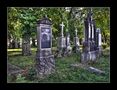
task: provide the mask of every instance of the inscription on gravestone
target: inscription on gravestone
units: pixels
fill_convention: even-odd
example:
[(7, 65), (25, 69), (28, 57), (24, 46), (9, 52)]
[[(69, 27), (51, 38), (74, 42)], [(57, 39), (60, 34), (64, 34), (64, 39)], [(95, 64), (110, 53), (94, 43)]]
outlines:
[(41, 31), (41, 48), (51, 48), (51, 32), (50, 28), (42, 28)]

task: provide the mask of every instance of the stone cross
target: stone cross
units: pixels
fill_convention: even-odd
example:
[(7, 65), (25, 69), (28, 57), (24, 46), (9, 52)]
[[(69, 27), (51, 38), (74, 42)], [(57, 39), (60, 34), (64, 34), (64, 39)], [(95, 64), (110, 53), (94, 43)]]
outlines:
[(65, 25), (64, 26), (63, 21), (61, 25), (60, 23), (61, 29), (61, 34), (63, 37), (63, 29)]
[(75, 35), (77, 38), (77, 28), (75, 31)]

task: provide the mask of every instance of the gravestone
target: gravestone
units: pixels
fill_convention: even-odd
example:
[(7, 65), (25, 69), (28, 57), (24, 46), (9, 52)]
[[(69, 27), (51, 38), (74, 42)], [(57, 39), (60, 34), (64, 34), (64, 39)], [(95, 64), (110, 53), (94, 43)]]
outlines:
[(83, 53), (81, 55), (81, 62), (84, 63), (88, 62), (89, 61), (96, 61), (99, 56), (100, 51), (101, 49), (100, 50), (101, 42), (101, 36), (99, 28), (97, 31), (96, 28), (95, 21), (93, 20), (92, 15), (92, 9), (90, 9), (86, 18), (85, 19), (84, 23), (85, 25), (85, 29), (84, 33), (85, 37), (85, 41), (83, 43)]
[(11, 38), (9, 41), (9, 48), (12, 48), (13, 45), (12, 44), (13, 39)]
[(21, 49), (22, 47), (22, 38), (20, 38), (19, 43)]
[(37, 47), (37, 40), (35, 38), (35, 44)]
[(61, 29), (61, 33), (59, 38), (58, 39), (58, 52), (57, 57), (62, 57), (64, 55), (66, 44), (66, 37), (65, 39), (63, 32), (65, 24), (64, 26), (63, 21), (61, 25), (60, 23)]
[(36, 68), (37, 74), (39, 78), (43, 78), (43, 77), (48, 75), (52, 73), (54, 73), (55, 69), (55, 64), (54, 55), (52, 55), (52, 49), (51, 51), (52, 45), (52, 28), (51, 30), (52, 21), (47, 18), (47, 16), (45, 17), (41, 20), (40, 19), (37, 23), (37, 45), (36, 60)]
[(102, 43), (101, 36), (101, 32), (100, 28), (98, 28), (96, 29), (97, 39), (97, 49), (99, 53), (99, 55), (101, 55), (102, 47), (101, 48)]
[(27, 35), (24, 39), (23, 37), (22, 44), (22, 55), (28, 56), (32, 54), (31, 51), (30, 39)]
[(78, 53), (80, 51), (79, 44), (80, 46), (79, 41), (79, 39), (77, 35), (77, 28), (75, 31), (74, 43), (74, 47), (75, 51), (74, 49), (75, 53)]
[(66, 36), (66, 45), (65, 52), (64, 56), (70, 55), (72, 51), (72, 49), (70, 45), (70, 35), (67, 31)]

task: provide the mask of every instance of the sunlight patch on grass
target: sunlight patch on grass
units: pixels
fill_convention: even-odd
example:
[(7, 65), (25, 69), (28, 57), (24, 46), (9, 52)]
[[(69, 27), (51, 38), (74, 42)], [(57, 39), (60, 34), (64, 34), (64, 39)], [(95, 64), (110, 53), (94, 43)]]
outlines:
[(22, 51), (22, 49), (7, 49), (7, 51)]
[[(12, 51), (16, 51), (14, 52), (18, 51), (22, 51), (22, 49), (20, 48), (16, 49), (7, 49), (8, 52)], [(36, 51), (38, 49), (36, 48), (31, 48), (32, 51)]]

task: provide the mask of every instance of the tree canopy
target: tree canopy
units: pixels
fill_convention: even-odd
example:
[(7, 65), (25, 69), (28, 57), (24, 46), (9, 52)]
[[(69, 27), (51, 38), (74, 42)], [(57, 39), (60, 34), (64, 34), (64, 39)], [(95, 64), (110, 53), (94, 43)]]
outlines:
[[(78, 34), (79, 38), (83, 38), (84, 24), (84, 18), (86, 17), (88, 8), (86, 7), (9, 7), (8, 10), (8, 38), (12, 38), (17, 39), (21, 38), (26, 35), (30, 36), (31, 37), (35, 37), (36, 35), (37, 20), (43, 18), (43, 17), (45, 14), (52, 20), (53, 24), (52, 23), (53, 38), (55, 38), (59, 36), (60, 32), (60, 26), (59, 26), (61, 23), (63, 21), (65, 25), (64, 31), (64, 35), (67, 30), (70, 34), (71, 39), (73, 39), (76, 27), (78, 30)], [(96, 23), (96, 27), (99, 27), (101, 29), (102, 33), (103, 41), (105, 42), (109, 42), (110, 36), (110, 9), (107, 7), (102, 7), (98, 8), (92, 8), (93, 10), (93, 18), (94, 18)]]

